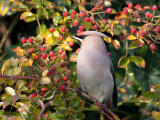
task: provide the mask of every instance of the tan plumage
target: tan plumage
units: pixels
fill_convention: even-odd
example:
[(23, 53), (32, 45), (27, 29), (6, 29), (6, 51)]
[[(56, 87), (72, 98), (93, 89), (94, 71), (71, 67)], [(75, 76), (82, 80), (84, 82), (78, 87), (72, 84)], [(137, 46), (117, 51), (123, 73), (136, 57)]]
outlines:
[[(117, 92), (115, 80), (114, 76), (114, 72), (112, 63), (110, 58), (108, 55), (105, 44), (102, 37), (107, 37), (107, 36), (99, 32), (93, 31), (85, 31), (87, 32), (83, 32), (76, 35), (78, 36), (72, 36), (72, 38), (79, 40), (82, 44), (81, 49), (78, 55), (77, 66), (77, 73), (80, 85), (82, 90), (92, 97), (96, 99), (97, 101), (101, 103), (105, 103), (112, 98), (113, 104), (116, 108), (117, 104)], [(80, 39), (84, 36), (86, 37), (84, 39)]]

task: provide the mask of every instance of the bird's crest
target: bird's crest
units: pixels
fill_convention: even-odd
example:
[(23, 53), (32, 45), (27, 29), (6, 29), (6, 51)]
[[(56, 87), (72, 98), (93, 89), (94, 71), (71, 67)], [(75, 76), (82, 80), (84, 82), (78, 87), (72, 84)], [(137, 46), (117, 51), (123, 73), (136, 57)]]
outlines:
[(94, 31), (86, 31), (84, 32), (78, 33), (77, 36), (88, 36), (92, 35), (97, 36), (104, 37), (108, 38), (109, 37), (104, 34), (100, 32)]

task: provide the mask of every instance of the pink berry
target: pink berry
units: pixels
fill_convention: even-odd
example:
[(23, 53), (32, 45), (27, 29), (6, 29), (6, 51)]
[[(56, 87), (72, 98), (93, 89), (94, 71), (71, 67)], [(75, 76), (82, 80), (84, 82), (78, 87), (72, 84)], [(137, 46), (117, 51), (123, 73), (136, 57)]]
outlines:
[(63, 15), (64, 17), (68, 16), (68, 12), (64, 11), (66, 12), (63, 12)]
[(68, 79), (67, 75), (66, 77), (65, 75), (63, 78), (64, 81), (67, 81)]
[(153, 5), (152, 10), (155, 10), (153, 11), (157, 10), (157, 5)]
[(61, 29), (61, 32), (65, 32), (66, 30), (65, 26), (64, 28), (63, 26)]
[(54, 31), (53, 27), (50, 27), (49, 31), (52, 33)]
[(26, 43), (27, 39), (28, 38), (22, 37), (21, 40), (22, 43)]
[(128, 14), (128, 8), (123, 8), (123, 12), (124, 14)]
[(31, 98), (32, 96), (32, 98), (36, 96), (36, 93), (32, 93)]
[(102, 24), (106, 24), (107, 22), (106, 18), (105, 20), (104, 18), (102, 21)]
[(65, 54), (61, 54), (60, 58), (61, 57), (63, 60), (65, 58)]
[(47, 57), (47, 54), (43, 53), (41, 57), (44, 59), (48, 58)]
[(152, 43), (149, 39), (147, 42), (148, 45), (151, 45)]
[(152, 46), (151, 44), (151, 49), (152, 51), (156, 51), (157, 47), (153, 44)]
[(156, 33), (160, 32), (160, 28), (158, 27), (156, 27), (155, 30)]
[(73, 27), (77, 27), (78, 26), (78, 22), (73, 22)]
[(69, 43), (70, 48), (71, 47), (74, 46), (74, 42), (72, 41), (70, 42)]
[(45, 51), (45, 47), (43, 46), (40, 48), (41, 52), (44, 52)]
[(135, 33), (136, 32), (136, 28), (131, 28), (131, 33)]
[(84, 28), (84, 26), (82, 25), (78, 27), (80, 28), (78, 29), (83, 30)]
[(63, 49), (59, 49), (58, 52), (60, 54), (64, 53), (63, 52)]
[(107, 8), (106, 11), (109, 15), (112, 11), (112, 8)]
[(124, 35), (121, 35), (120, 38), (120, 40), (124, 40), (125, 36), (124, 38)]
[(145, 15), (147, 17), (151, 16), (150, 15), (150, 12), (146, 12)]
[(42, 88), (41, 91), (41, 92), (45, 92), (46, 90), (46, 88)]
[(50, 57), (54, 56), (54, 52), (52, 51), (50, 51), (49, 54)]
[(79, 29), (78, 28), (77, 33), (81, 33), (82, 31), (83, 30)]
[(98, 26), (96, 25), (92, 26), (95, 28), (93, 29), (98, 29)]
[(36, 61), (39, 57), (38, 55), (35, 55), (35, 56)]
[(31, 37), (29, 37), (28, 40), (29, 43), (33, 43), (33, 38)]
[(85, 19), (85, 22), (89, 22), (90, 20), (89, 16), (88, 18), (87, 16)]
[(77, 13), (74, 9), (72, 12), (72, 15), (76, 15)]
[(86, 16), (86, 12), (85, 11), (81, 11), (81, 13), (79, 14), (81, 17), (85, 17)]
[(61, 90), (64, 90), (62, 91), (66, 90), (66, 86), (64, 85), (62, 85), (61, 88)]
[(133, 7), (133, 3), (131, 2), (129, 3), (128, 4), (128, 8), (132, 8)]

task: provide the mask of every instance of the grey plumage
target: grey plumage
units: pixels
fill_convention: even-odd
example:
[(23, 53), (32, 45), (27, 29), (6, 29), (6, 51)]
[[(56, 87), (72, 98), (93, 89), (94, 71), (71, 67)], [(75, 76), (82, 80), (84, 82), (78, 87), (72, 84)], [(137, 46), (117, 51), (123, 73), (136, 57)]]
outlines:
[[(79, 33), (77, 37), (73, 37), (71, 38), (78, 39), (82, 44), (81, 49), (78, 55), (77, 64), (77, 73), (79, 82), (82, 90), (88, 93), (91, 97), (95, 98), (98, 102), (102, 103), (107, 101), (111, 99), (112, 96), (113, 105), (116, 107), (117, 105), (117, 89), (115, 81), (113, 65), (112, 66), (112, 62), (109, 56), (108, 55), (106, 47), (102, 37), (107, 37), (107, 36), (99, 32), (93, 31), (87, 31), (82, 33)], [(82, 36), (85, 35), (87, 36), (82, 40), (81, 40), (79, 36)]]

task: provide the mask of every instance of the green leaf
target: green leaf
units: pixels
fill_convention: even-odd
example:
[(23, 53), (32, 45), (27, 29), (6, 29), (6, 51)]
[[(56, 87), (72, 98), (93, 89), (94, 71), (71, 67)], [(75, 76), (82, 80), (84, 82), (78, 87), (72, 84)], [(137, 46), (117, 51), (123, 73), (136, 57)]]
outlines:
[(152, 113), (153, 118), (156, 120), (160, 120), (160, 112), (154, 111)]
[(130, 71), (127, 71), (124, 79), (124, 84), (126, 85), (130, 85), (134, 80), (134, 72)]
[(6, 93), (12, 96), (14, 96), (16, 94), (14, 89), (10, 87), (6, 87), (5, 89)]
[(130, 60), (136, 64), (136, 65), (140, 67), (145, 68), (145, 62), (143, 58), (138, 56), (130, 56), (129, 59)]
[(62, 96), (62, 94), (58, 94), (60, 95), (57, 95), (51, 104), (53, 106), (58, 106), (63, 104), (64, 102)]
[(46, 94), (44, 97), (45, 100), (50, 100), (52, 97), (53, 99), (53, 97), (55, 94), (55, 90), (52, 90), (47, 93)]
[(62, 6), (58, 6), (57, 8), (62, 11), (64, 12), (67, 11), (66, 7)]
[(143, 98), (148, 100), (149, 98), (149, 100), (158, 101), (159, 100), (159, 96), (158, 93), (149, 91), (148, 91), (142, 94), (142, 96)]
[(140, 47), (142, 47), (144, 43), (141, 39), (137, 39), (139, 40), (135, 40), (130, 43), (129, 48), (130, 49), (134, 49)]
[(52, 113), (51, 115), (50, 113), (50, 118), (54, 120), (64, 120), (65, 119), (63, 114), (57, 113)]
[(55, 5), (52, 3), (48, 1), (43, 1), (44, 6), (48, 8), (55, 8)]
[(69, 92), (69, 97), (67, 96), (66, 100), (71, 100), (77, 97), (77, 93), (75, 92)]
[(53, 21), (56, 26), (57, 26), (62, 17), (63, 16), (57, 16), (53, 18)]
[(20, 17), (21, 21), (22, 19), (26, 22), (31, 22), (36, 20), (36, 15), (31, 12), (23, 12)]
[(12, 98), (10, 97), (6, 99), (3, 103), (3, 109), (4, 109), (9, 105), (12, 103)]
[(154, 89), (158, 92), (160, 92), (160, 84), (156, 84), (158, 85), (155, 85)]
[(18, 80), (16, 83), (16, 85), (18, 88), (19, 89), (24, 86), (24, 84), (23, 80)]
[(41, 8), (37, 10), (37, 13), (39, 17), (42, 16), (46, 17), (46, 19), (50, 18), (48, 17), (48, 13), (46, 9), (45, 8)]
[(128, 65), (130, 61), (126, 56), (122, 56), (119, 60), (118, 65), (119, 68), (124, 68), (128, 66), (126, 65)]
[(2, 107), (3, 103), (4, 102), (0, 102), (0, 107)]
[[(47, 29), (47, 26), (45, 24), (41, 24), (41, 35), (44, 36)], [(36, 30), (37, 34), (40, 34), (40, 28), (38, 26)]]

